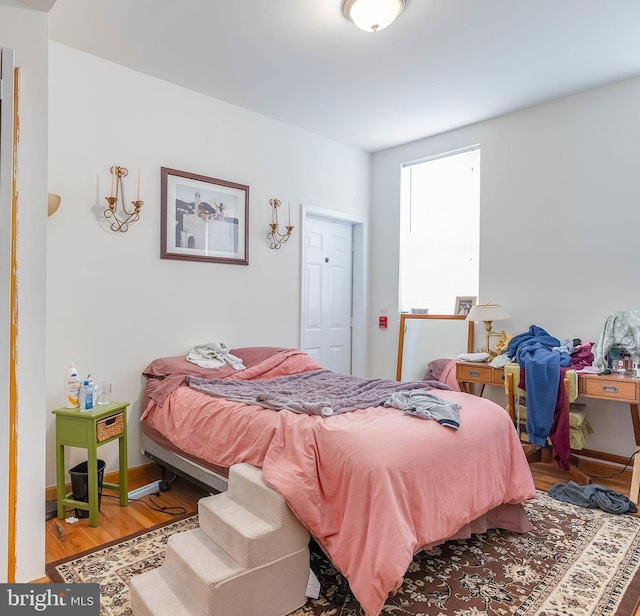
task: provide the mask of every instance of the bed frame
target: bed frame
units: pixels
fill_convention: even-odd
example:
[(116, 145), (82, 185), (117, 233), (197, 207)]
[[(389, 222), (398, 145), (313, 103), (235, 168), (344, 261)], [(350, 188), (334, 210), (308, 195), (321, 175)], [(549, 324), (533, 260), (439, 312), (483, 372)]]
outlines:
[(143, 454), (158, 464), (164, 469), (168, 469), (201, 488), (212, 493), (218, 493), (226, 491), (228, 487), (228, 481), (225, 477), (172, 452), (167, 450), (143, 433), (141, 435), (141, 445)]
[[(228, 479), (202, 466), (164, 448), (142, 432), (141, 437), (141, 448), (144, 455), (161, 466), (164, 474), (167, 469), (175, 473), (191, 483), (214, 494), (226, 491), (228, 487)], [(338, 586), (328, 598), (335, 606), (339, 607), (344, 604), (351, 594), (347, 579), (338, 572)], [(312, 536), (311, 544), (316, 551), (328, 558)]]

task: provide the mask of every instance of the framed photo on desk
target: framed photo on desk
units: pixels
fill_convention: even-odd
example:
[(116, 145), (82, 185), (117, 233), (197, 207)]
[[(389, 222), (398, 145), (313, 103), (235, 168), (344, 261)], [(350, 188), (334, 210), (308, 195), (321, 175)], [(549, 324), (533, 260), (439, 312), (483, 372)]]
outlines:
[(454, 313), (456, 315), (467, 316), (472, 307), (476, 305), (477, 300), (477, 296), (457, 296), (456, 299)]

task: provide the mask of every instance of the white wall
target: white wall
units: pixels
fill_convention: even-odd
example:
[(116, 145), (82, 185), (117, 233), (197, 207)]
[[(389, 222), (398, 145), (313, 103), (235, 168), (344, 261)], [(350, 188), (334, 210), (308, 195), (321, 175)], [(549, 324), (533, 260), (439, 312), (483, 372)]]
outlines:
[[(640, 226), (640, 124), (637, 117), (640, 106), (640, 79), (632, 79), (382, 152), (372, 156), (371, 245), (379, 248), (371, 253), (370, 313), (375, 317), (383, 307), (391, 314), (389, 331), (374, 331), (369, 342), (371, 376), (393, 376), (396, 356), (388, 352), (397, 345), (399, 199), (401, 163), (479, 143), (482, 150), (480, 293), (479, 301), (503, 303), (513, 317), (496, 325), (513, 334), (524, 332), (534, 323), (558, 338), (576, 338), (595, 342), (610, 312), (640, 308), (638, 233)], [(625, 405), (588, 401), (589, 419), (595, 430), (587, 447), (627, 456), (635, 451), (630, 413)]]
[[(44, 576), (44, 479), (46, 410), (43, 385), (45, 378), (44, 344), (45, 338), (45, 284), (47, 173), (47, 85), (48, 19), (46, 14), (30, 9), (10, 0), (1, 0), (0, 5), (0, 46), (16, 51), (16, 65), (19, 69), (19, 103), (20, 129), (18, 153), (17, 253), (18, 311), (17, 375), (18, 391), (18, 488), (16, 516), (16, 581), (24, 582)], [(7, 497), (6, 482), (7, 454), (5, 450), (0, 452), (3, 461), (0, 466), (5, 470), (0, 505), (2, 512), (0, 579), (5, 582), (7, 571), (5, 517)], [(2, 281), (0, 292), (7, 293), (6, 281)], [(6, 418), (6, 409), (1, 408), (0, 413)]]
[[(63, 196), (60, 208), (48, 223), (47, 404), (49, 410), (63, 405), (63, 378), (68, 361), (74, 361), (81, 375), (113, 381), (113, 399), (129, 401), (129, 465), (133, 467), (149, 461), (139, 454), (139, 404), (144, 381), (140, 372), (156, 357), (185, 354), (193, 344), (222, 340), (233, 347), (261, 345), (299, 346), (300, 266), (300, 203), (314, 205), (361, 216), (368, 216), (370, 159), (369, 154), (52, 42), (50, 46), (50, 190)], [(163, 166), (250, 185), (249, 266), (160, 260), (160, 170)], [(124, 188), (132, 201), (137, 170), (141, 168), (142, 218), (126, 233), (112, 233), (101, 218), (110, 186), (110, 166), (126, 166), (131, 174)], [(266, 239), (269, 198), (292, 203), (293, 238), (279, 251), (269, 250)], [(55, 485), (54, 421), (47, 418), (47, 485)], [(113, 442), (98, 450), (109, 471), (116, 469), (117, 447)], [(85, 459), (83, 450), (71, 450), (68, 466)]]

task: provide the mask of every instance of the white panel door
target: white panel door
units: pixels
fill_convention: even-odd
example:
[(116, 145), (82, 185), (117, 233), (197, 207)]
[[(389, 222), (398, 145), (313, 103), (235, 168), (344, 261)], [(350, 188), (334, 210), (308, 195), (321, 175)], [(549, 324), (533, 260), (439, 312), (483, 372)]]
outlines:
[(351, 374), (353, 252), (353, 226), (349, 223), (342, 223), (319, 218), (307, 218), (305, 238), (305, 277), (303, 311), (303, 332), (302, 349), (326, 369), (343, 374)]

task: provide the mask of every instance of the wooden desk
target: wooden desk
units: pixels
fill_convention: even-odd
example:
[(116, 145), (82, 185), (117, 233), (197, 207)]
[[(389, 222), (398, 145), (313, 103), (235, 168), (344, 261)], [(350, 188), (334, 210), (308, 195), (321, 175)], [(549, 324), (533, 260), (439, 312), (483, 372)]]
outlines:
[[(578, 395), (591, 398), (616, 401), (629, 404), (635, 440), (636, 452), (640, 451), (640, 417), (638, 407), (640, 400), (640, 379), (614, 374), (601, 376), (594, 374), (578, 374)], [(637, 453), (632, 462), (632, 478), (630, 492), (630, 500), (638, 504), (640, 492), (640, 463)]]
[[(635, 459), (640, 457), (640, 417), (638, 405), (640, 404), (640, 379), (619, 375), (578, 374), (578, 395), (583, 397), (628, 403), (631, 415), (637, 454), (632, 463), (632, 478), (630, 492), (630, 499), (637, 505), (640, 498), (640, 460)], [(475, 383), (482, 385), (481, 396), (485, 385), (493, 385), (504, 386), (504, 370), (500, 368), (495, 368), (485, 363), (462, 362), (456, 365), (456, 378), (463, 392), (471, 393), (471, 385)], [(605, 460), (620, 462), (619, 458), (614, 461), (612, 456), (598, 452), (585, 450), (574, 452), (589, 457), (597, 457)]]

